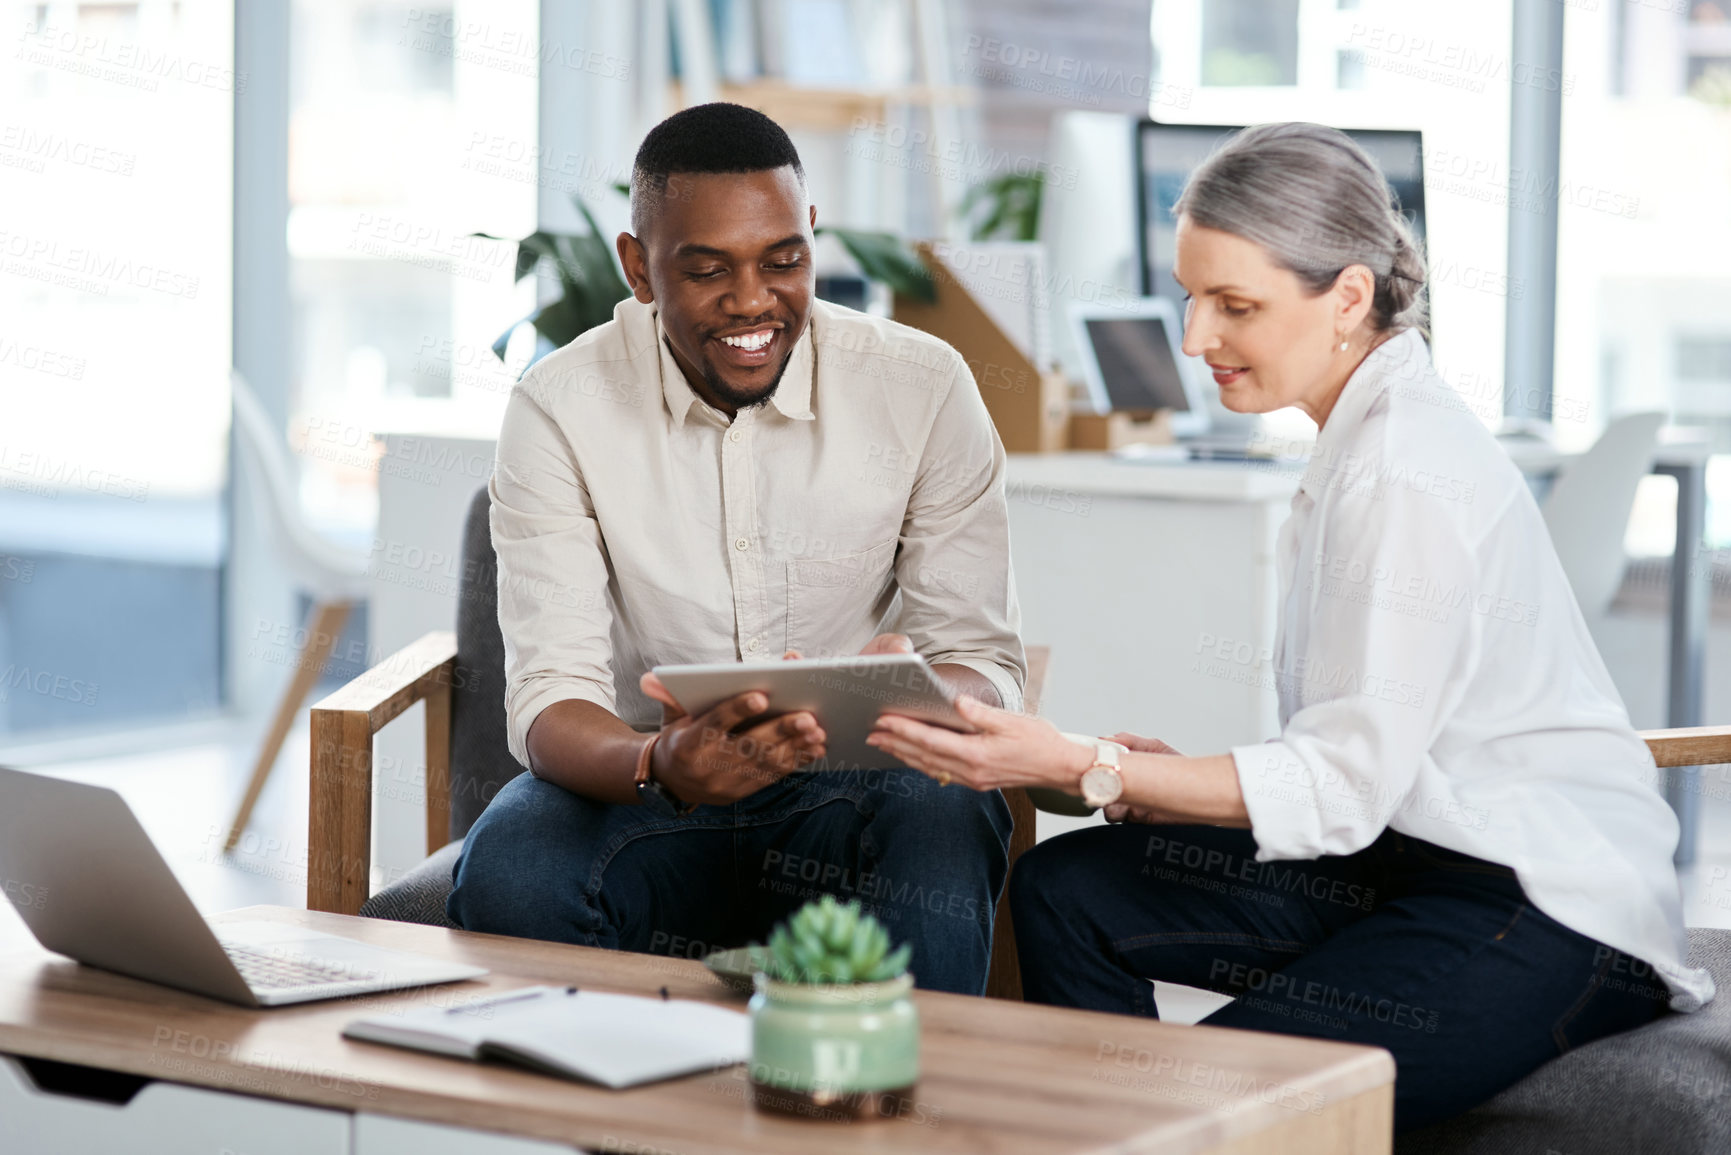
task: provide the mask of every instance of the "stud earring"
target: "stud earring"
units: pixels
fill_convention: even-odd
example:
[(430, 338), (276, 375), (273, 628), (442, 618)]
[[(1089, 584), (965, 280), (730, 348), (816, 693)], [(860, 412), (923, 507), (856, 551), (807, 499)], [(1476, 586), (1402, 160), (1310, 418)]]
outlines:
[(1346, 352), (1349, 347), (1349, 343), (1346, 339), (1342, 339), (1339, 346), (1339, 351)]

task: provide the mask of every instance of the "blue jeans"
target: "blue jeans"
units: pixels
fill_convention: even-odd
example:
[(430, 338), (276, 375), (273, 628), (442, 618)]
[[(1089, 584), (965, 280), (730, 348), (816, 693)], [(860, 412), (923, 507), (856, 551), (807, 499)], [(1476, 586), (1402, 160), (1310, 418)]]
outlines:
[(1668, 1001), (1663, 983), (1651, 968), (1561, 925), (1531, 905), (1511, 870), (1390, 831), (1358, 854), (1258, 864), (1250, 832), (1209, 827), (1125, 825), (1086, 829), (1042, 843), (1019, 859), (1009, 887), (1026, 999), (1042, 1003), (1157, 1017), (1152, 978), (1236, 996), (1204, 1023), (1384, 1047), (1396, 1061), (1395, 1124), (1402, 1131), (1440, 1121), (1481, 1103), (1564, 1051), (1653, 1020)]
[(796, 773), (732, 805), (702, 806), (686, 817), (663, 817), (646, 807), (597, 803), (524, 773), (503, 788), (472, 828), (456, 867), (447, 912), (456, 924), (470, 930), (688, 958), (766, 938), (773, 925), (822, 893), (857, 901), (884, 924), (893, 941), (913, 943), (911, 970), (923, 989), (982, 994), (990, 961), (994, 906), (1008, 871), (1009, 809), (1001, 794), (941, 787), (921, 773), (900, 769)]

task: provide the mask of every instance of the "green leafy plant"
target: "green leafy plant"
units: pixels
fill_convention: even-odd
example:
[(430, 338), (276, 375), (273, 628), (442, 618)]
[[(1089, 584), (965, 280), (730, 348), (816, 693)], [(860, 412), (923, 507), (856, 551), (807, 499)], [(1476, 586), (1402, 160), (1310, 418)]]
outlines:
[[(563, 346), (590, 329), (611, 319), (614, 307), (631, 293), (616, 267), (613, 251), (580, 196), (572, 199), (590, 228), (587, 234), (557, 233), (539, 230), (517, 241), (515, 282), (535, 273), (545, 261), (557, 275), (562, 291), (557, 299), (550, 301), (507, 329), (491, 346), (496, 356), (504, 360), (510, 336), (522, 323), (528, 323), (555, 347)], [(505, 239), (477, 233), (490, 239)]]
[(1039, 217), (1044, 184), (1044, 172), (1037, 170), (1028, 174), (1008, 173), (969, 188), (958, 208), (964, 218), (972, 221), (971, 234), (974, 241), (1000, 240), (1031, 241), (1037, 239)]
[(874, 917), (863, 913), (858, 901), (841, 904), (829, 895), (805, 905), (786, 922), (774, 928), (767, 946), (753, 948), (754, 961), (772, 980), (811, 985), (885, 982), (905, 975), (912, 948), (907, 943), (891, 952), (889, 933)]
[(893, 292), (927, 303), (932, 303), (936, 298), (936, 287), (930, 272), (920, 258), (902, 238), (888, 232), (825, 226), (815, 229), (817, 235), (834, 235), (859, 265), (866, 277), (886, 284)]

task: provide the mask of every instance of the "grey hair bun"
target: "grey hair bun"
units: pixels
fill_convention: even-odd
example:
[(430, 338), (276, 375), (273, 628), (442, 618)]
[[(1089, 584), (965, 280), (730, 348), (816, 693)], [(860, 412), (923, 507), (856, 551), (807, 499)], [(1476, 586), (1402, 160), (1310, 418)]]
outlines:
[(1364, 264), (1376, 278), (1370, 320), (1374, 329), (1388, 333), (1414, 327), (1429, 338), (1427, 278), (1425, 257), (1376, 162), (1352, 139), (1336, 129), (1312, 123), (1290, 122), (1255, 126), (1238, 132), (1196, 169), (1174, 209), (1174, 216), (1189, 216), (1196, 224), (1242, 237), (1262, 246), (1276, 263), (1295, 273), (1311, 292), (1320, 293), (1332, 287), (1341, 271), (1352, 264)]

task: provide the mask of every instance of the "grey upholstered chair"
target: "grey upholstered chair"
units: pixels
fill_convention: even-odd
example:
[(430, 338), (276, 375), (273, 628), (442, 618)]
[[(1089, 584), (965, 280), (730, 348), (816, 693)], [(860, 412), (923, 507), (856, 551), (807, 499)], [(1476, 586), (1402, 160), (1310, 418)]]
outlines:
[[(500, 788), (525, 770), (507, 750), (503, 640), (497, 617), (497, 563), (490, 537), (487, 490), (483, 486), (472, 499), (464, 529), (456, 634), (431, 632), (317, 704), (312, 710), (312, 763), (309, 829), (308, 908), (450, 927), (445, 911), (453, 867), (467, 832)], [(372, 736), (417, 700), (426, 702), (427, 859), (369, 896)], [(999, 905), (988, 994), (1020, 999), (1020, 982), (1007, 903)], [(1015, 822), (1010, 863), (1034, 843), (1034, 809), (1024, 790), (1005, 791)], [(1036, 710), (1050, 652), (1046, 647), (1028, 646), (1027, 708)]]
[[(312, 846), (317, 847), (309, 857), (308, 908), (450, 927), (444, 909), (453, 867), (465, 835), (498, 790), (524, 770), (507, 750), (503, 642), (497, 617), (496, 559), (490, 540), (487, 491), (483, 486), (473, 497), (464, 526), (456, 635), (440, 632), (427, 635), (313, 707)], [(427, 832), (429, 858), (370, 897), (366, 894), (370, 870), (370, 774), (372, 734), (416, 700), (426, 700)]]
[(1402, 1137), (1396, 1145), (1397, 1155), (1704, 1155), (1731, 1151), (1731, 930), (1690, 930), (1690, 962), (1713, 972), (1720, 993), (1713, 1003), (1691, 1015), (1668, 1014), (1643, 1028), (1588, 1044), (1557, 1058), (1479, 1108), (1441, 1124)]

